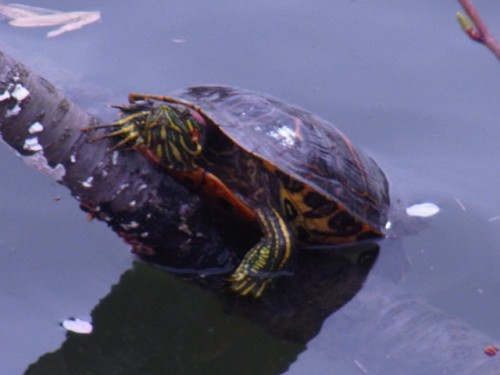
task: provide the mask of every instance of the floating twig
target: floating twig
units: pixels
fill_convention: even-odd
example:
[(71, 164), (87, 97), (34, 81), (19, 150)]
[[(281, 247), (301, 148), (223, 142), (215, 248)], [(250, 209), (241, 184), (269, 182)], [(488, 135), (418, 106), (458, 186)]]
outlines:
[(8, 19), (10, 25), (18, 27), (36, 27), (59, 26), (60, 27), (47, 33), (47, 38), (55, 37), (67, 32), (79, 29), (87, 25), (95, 22), (99, 20), (101, 16), (99, 11), (79, 11), (65, 12), (36, 7), (27, 6), (19, 4), (8, 4), (6, 5), (0, 4), (0, 15)]
[(454, 198), (459, 207), (464, 211), (466, 211), (466, 206), (464, 204), (459, 198), (455, 197)]

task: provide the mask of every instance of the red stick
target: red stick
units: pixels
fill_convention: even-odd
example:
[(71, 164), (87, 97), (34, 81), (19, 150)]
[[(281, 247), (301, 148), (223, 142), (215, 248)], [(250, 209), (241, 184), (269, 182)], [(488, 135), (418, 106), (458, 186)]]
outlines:
[(464, 16), (459, 13), (457, 16), (462, 27), (471, 39), (483, 44), (491, 50), (500, 61), (500, 45), (488, 28), (486, 24), (482, 19), (479, 13), (470, 0), (458, 0), (473, 24), (468, 24)]

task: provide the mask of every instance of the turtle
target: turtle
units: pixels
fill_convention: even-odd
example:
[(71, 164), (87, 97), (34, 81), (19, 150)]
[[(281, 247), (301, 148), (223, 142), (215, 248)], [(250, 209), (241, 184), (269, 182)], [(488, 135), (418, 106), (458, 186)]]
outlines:
[(193, 86), (170, 96), (129, 93), (129, 104), (118, 107), (123, 115), (115, 122), (86, 129), (113, 128), (108, 132), (91, 140), (95, 141), (107, 138), (118, 139), (111, 150), (129, 149), (138, 150), (182, 184), (200, 196), (202, 200), (215, 207), (229, 219), (232, 215), (260, 227), (261, 238), (246, 253), (229, 278), (229, 288), (240, 295), (260, 297), (275, 277), (292, 274), (298, 249), (303, 245), (342, 244), (383, 237), (390, 203), (388, 181), (383, 171), (373, 159), (355, 147), (337, 127), (304, 109), (286, 103), (269, 95), (232, 87), (216, 85)]

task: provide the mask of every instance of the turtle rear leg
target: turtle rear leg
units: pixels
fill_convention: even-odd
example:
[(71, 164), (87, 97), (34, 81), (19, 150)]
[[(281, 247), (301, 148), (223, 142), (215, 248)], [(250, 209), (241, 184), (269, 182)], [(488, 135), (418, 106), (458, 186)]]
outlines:
[(257, 211), (258, 219), (263, 235), (259, 242), (250, 249), (230, 278), (231, 285), (231, 289), (241, 295), (252, 295), (257, 298), (261, 296), (267, 285), (271, 282), (274, 277), (279, 276), (291, 264), (290, 259), (294, 257), (295, 250), (294, 241), (288, 225), (278, 212), (273, 208), (266, 209)]

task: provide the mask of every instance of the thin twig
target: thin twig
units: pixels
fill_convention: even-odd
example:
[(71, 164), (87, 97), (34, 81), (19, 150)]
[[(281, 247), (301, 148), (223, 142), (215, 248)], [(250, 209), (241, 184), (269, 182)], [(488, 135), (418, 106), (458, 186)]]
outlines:
[(482, 19), (479, 13), (470, 0), (458, 0), (467, 14), (468, 18), (461, 13), (457, 12), (457, 18), (462, 28), (472, 40), (476, 41), (484, 45), (492, 51), (500, 61), (500, 44), (489, 30), (486, 24)]

